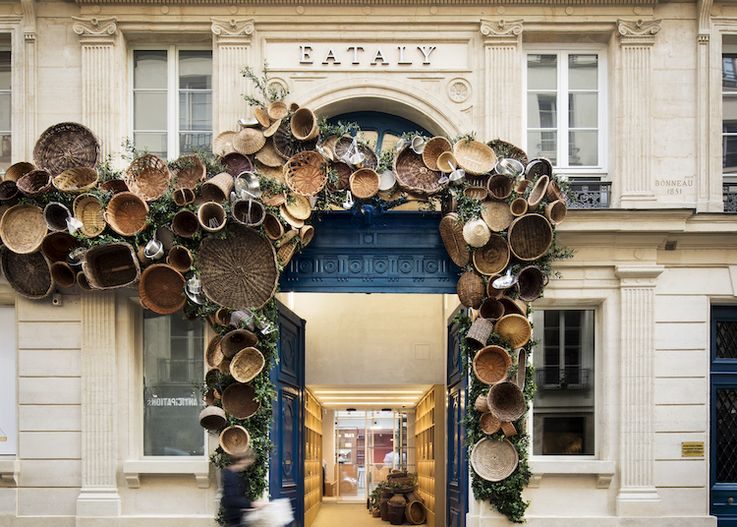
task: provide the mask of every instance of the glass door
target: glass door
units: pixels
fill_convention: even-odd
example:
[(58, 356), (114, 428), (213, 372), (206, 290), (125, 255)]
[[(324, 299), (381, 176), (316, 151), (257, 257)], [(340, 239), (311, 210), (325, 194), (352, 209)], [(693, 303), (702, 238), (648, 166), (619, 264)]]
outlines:
[(366, 453), (366, 412), (349, 411), (344, 412), (336, 412), (336, 464), (338, 488), (338, 499), (342, 501), (363, 501), (367, 498), (366, 490), (365, 465)]

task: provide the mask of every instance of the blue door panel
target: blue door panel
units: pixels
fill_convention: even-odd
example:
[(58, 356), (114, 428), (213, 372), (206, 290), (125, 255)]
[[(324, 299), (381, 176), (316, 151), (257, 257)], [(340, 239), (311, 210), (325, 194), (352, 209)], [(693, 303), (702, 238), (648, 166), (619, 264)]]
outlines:
[(465, 527), (468, 498), (468, 470), (465, 439), (465, 428), (463, 422), (467, 400), (467, 377), (462, 356), (460, 327), (452, 321), (461, 308), (451, 315), (448, 328), (447, 397), (447, 489), (446, 500), (447, 504), (446, 525), (450, 527)]

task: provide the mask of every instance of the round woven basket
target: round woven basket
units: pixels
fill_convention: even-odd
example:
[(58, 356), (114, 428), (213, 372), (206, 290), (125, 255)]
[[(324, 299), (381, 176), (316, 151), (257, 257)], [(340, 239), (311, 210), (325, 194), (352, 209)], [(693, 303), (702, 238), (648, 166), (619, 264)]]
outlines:
[(134, 236), (142, 231), (147, 225), (149, 208), (145, 201), (138, 195), (131, 192), (123, 192), (114, 195), (110, 201), (104, 214), (104, 218), (113, 231), (121, 235), (127, 237)]
[(49, 171), (38, 169), (27, 173), (17, 180), (16, 183), (18, 190), (27, 197), (38, 197), (48, 192), (52, 187), (52, 177)]
[(42, 208), (28, 204), (19, 204), (10, 208), (5, 212), (0, 220), (0, 240), (9, 250), (17, 254), (28, 254), (37, 251), (41, 245), (48, 231)]
[(228, 239), (207, 238), (201, 244), (197, 259), (197, 266), (201, 270), (201, 279), (204, 292), (210, 300), (233, 310), (255, 308), (260, 308), (273, 297), (279, 279), (279, 275), (274, 248), (269, 240), (252, 229), (241, 227), (230, 230)]
[(402, 494), (396, 494), (391, 498), (387, 502), (388, 511), (387, 516), (391, 525), (403, 525), (405, 517), (406, 500)]
[(479, 394), (474, 402), (474, 408), (478, 413), (484, 414), (489, 412), (487, 395), (488, 397), (488, 389), (486, 392)]
[(301, 196), (290, 196), (284, 206), (288, 213), (294, 218), (300, 220), (305, 220), (309, 218), (312, 212), (312, 209), (308, 198)]
[(475, 444), (472, 450), (470, 458), (470, 463), (477, 475), (486, 481), (495, 482), (501, 481), (513, 474), (517, 467), (519, 461), (519, 457), (516, 449), (509, 440), (499, 441), (485, 437)]
[(232, 142), (234, 135), (235, 137), (236, 132), (232, 131), (225, 131), (220, 133), (214, 138), (213, 143), (213, 153), (218, 156), (223, 156), (230, 153), (234, 151)]
[(77, 193), (89, 191), (97, 185), (99, 179), (99, 175), (95, 169), (88, 167), (79, 167), (66, 170), (53, 178), (52, 183), (57, 190), (70, 193)]
[(302, 196), (311, 196), (316, 194), (322, 190), (327, 182), (327, 173), (325, 165), (325, 161), (319, 153), (312, 151), (305, 151), (294, 155), (287, 162), (284, 169), (284, 174), (286, 182), (290, 189), (295, 193)]
[(248, 347), (238, 352), (233, 358), (230, 364), (230, 373), (236, 381), (243, 383), (249, 382), (257, 376), (264, 369), (265, 361), (263, 354), (257, 349), (253, 347)]
[(487, 184), (487, 188), (491, 197), (500, 200), (504, 200), (509, 197), (512, 193), (514, 185), (514, 180), (504, 175), (498, 174), (494, 174), (489, 180)]
[(552, 225), (557, 225), (561, 223), (565, 218), (567, 214), (567, 207), (564, 201), (558, 200), (547, 204), (545, 208), (545, 215), (546, 217)]
[(268, 140), (262, 149), (255, 154), (255, 159), (262, 164), (271, 168), (281, 167), (284, 163), (284, 159), (280, 156), (273, 145), (273, 141)]
[(546, 196), (547, 200), (551, 202), (556, 201), (561, 201), (565, 203), (567, 202), (567, 198), (565, 194), (562, 190), (559, 185), (555, 180), (551, 178), (548, 185), (546, 192)]
[(222, 165), (225, 169), (225, 173), (230, 174), (233, 178), (244, 172), (249, 172), (253, 171), (254, 167), (250, 158), (237, 152), (233, 152), (223, 156), (220, 160)]
[(527, 200), (530, 208), (533, 209), (537, 207), (545, 196), (549, 182), (549, 176), (541, 176), (536, 180)]
[(310, 244), (314, 237), (315, 231), (314, 227), (311, 225), (306, 225), (299, 230), (299, 236), (302, 247), (305, 247)]
[(259, 124), (263, 127), (268, 127), (271, 121), (268, 115), (267, 109), (263, 107), (258, 107), (254, 109), (254, 116)]
[[(521, 316), (525, 316), (527, 311), (526, 303), (518, 299), (513, 299), (508, 296), (503, 296), (498, 300), (504, 307), (505, 315), (516, 314)], [(513, 286), (518, 289), (517, 285)]]
[(211, 202), (201, 204), (197, 211), (197, 216), (200, 226), (205, 230), (209, 232), (216, 232), (221, 230), (225, 227), (227, 220), (226, 213), (223, 206), (219, 203)]
[(296, 218), (290, 213), (285, 204), (280, 207), (280, 215), (283, 220), (289, 225), (295, 229), (299, 229), (303, 227), (305, 223), (303, 219)]
[(209, 342), (204, 355), (205, 363), (208, 369), (217, 368), (224, 358), (220, 344), (221, 343), (221, 339), (220, 335), (215, 335)]
[(171, 229), (177, 236), (184, 238), (191, 239), (199, 231), (199, 222), (197, 216), (192, 212), (188, 210), (181, 210), (175, 214), (172, 220)]
[(517, 431), (513, 423), (509, 422), (502, 422), (500, 427), (502, 431), (506, 437), (511, 437), (515, 435), (517, 435)]
[(200, 158), (194, 154), (181, 157), (173, 163), (174, 167), (172, 171), (173, 184), (175, 189), (187, 188), (188, 189), (193, 189), (206, 178), (206, 167)]
[(187, 188), (186, 187), (174, 190), (172, 194), (172, 199), (177, 206), (182, 207), (191, 204), (195, 201), (196, 197), (193, 189)]
[(59, 232), (49, 233), (44, 239), (41, 245), (41, 250), (46, 257), (51, 262), (66, 261), (69, 255), (73, 249), (79, 246), (79, 241), (67, 232)]
[(55, 202), (49, 202), (44, 208), (44, 216), (48, 229), (55, 232), (60, 231), (67, 231), (67, 221), (71, 216), (69, 209), (61, 203)]
[(475, 175), (482, 175), (490, 172), (493, 168), (496, 161), (496, 157), (492, 149), (485, 144), (474, 140), (460, 140), (453, 146), (453, 153), (460, 167), (464, 169), (468, 174)]
[(505, 315), (497, 321), (494, 330), (502, 339), (508, 342), (513, 349), (520, 348), (529, 342), (532, 332), (531, 326), (527, 318), (519, 314), (514, 313)]
[(266, 144), (266, 138), (261, 130), (254, 128), (243, 128), (233, 137), (232, 142), (235, 151), (244, 155), (249, 155), (257, 152)]
[(282, 268), (286, 268), (296, 252), (297, 248), (297, 244), (293, 243), (287, 243), (287, 244), (280, 246), (276, 253), (277, 262)]
[(528, 157), (525, 151), (509, 142), (498, 139), (487, 142), (487, 145), (491, 147), (497, 158), (510, 158), (518, 160), (525, 166), (528, 162)]
[(78, 272), (76, 277), (77, 283), (80, 288), (81, 289), (85, 291), (92, 291), (93, 289), (84, 273), (80, 271), (81, 272)]
[(518, 276), (519, 298), (524, 301), (531, 302), (535, 300), (541, 296), (548, 281), (547, 276), (541, 269), (535, 266), (528, 266), (519, 271)]
[(503, 422), (511, 422), (520, 418), (526, 412), (526, 406), (522, 390), (513, 382), (504, 381), (494, 384), (489, 391), (488, 397), (488, 401), (490, 412)]
[(272, 137), (274, 147), (279, 155), (285, 159), (287, 159), (299, 152), (307, 150), (314, 150), (316, 145), (316, 140), (304, 141), (299, 141), (292, 135), (289, 122), (285, 119), (279, 127), (277, 131)]
[(210, 431), (215, 431), (223, 429), (227, 424), (227, 418), (223, 409), (217, 406), (208, 406), (201, 411), (199, 415), (199, 422), (202, 427)]
[(378, 193), (380, 184), (380, 177), (374, 170), (366, 168), (361, 168), (351, 174), (349, 182), (350, 190), (354, 197), (361, 199), (367, 199), (373, 197)]
[(299, 141), (307, 141), (318, 138), (319, 133), (319, 129), (316, 115), (310, 110), (306, 108), (300, 108), (291, 116), (290, 127), (292, 135)]
[(276, 133), (278, 129), (281, 125), (283, 119), (278, 119), (273, 122), (266, 128), (263, 131), (264, 137), (268, 139), (272, 137)]
[(439, 227), (440, 235), (447, 252), (453, 263), (459, 267), (464, 267), (468, 264), (470, 257), (470, 249), (463, 236), (463, 223), (457, 213), (449, 213), (441, 219)]
[(67, 288), (74, 286), (76, 282), (76, 273), (68, 263), (64, 262), (55, 262), (50, 264), (50, 271), (52, 280), (58, 287)]
[(222, 449), (228, 454), (235, 457), (240, 457), (245, 455), (249, 452), (250, 436), (247, 430), (243, 427), (239, 425), (232, 425), (224, 429), (220, 434), (219, 439), (219, 443)]
[[(437, 171), (448, 167), (440, 167), (438, 164), (438, 157), (444, 152), (452, 152), (452, 147), (450, 141), (444, 137), (439, 136), (429, 139), (426, 143), (422, 153), (422, 159), (426, 167), (433, 171)], [(442, 170), (447, 172), (448, 170)]]
[(19, 193), (16, 182), (14, 181), (7, 180), (0, 182), (0, 202), (9, 202), (14, 200), (18, 197)]
[(142, 273), (138, 288), (141, 302), (150, 310), (162, 315), (172, 314), (182, 309), (186, 301), (184, 289), (185, 279), (181, 273), (167, 264), (154, 264), (145, 269)]
[(465, 271), (460, 277), (457, 284), (457, 293), (462, 304), (467, 307), (478, 308), (481, 304), (484, 298), (485, 288), (484, 282), (481, 276), (472, 271)]
[(552, 164), (548, 159), (542, 158), (530, 160), (525, 169), (525, 177), (530, 180), (534, 180), (544, 175), (551, 177), (553, 173)]
[(423, 156), (417, 154), (410, 148), (404, 148), (397, 156), (394, 163), (394, 169), (399, 187), (411, 193), (423, 195), (432, 195), (442, 190), (443, 186), (440, 182), (441, 172), (428, 168), (423, 161)]
[(246, 384), (234, 383), (227, 387), (222, 394), (222, 405), (226, 412), (232, 416), (239, 419), (245, 419), (254, 415), (258, 410), (260, 405), (256, 398), (255, 389), (251, 386)]
[(220, 346), (224, 356), (229, 359), (233, 358), (237, 353), (246, 348), (256, 346), (258, 343), (258, 337), (252, 332), (246, 329), (235, 329), (225, 334), (221, 342)]
[(464, 197), (478, 201), (482, 201), (488, 198), (488, 189), (485, 187), (470, 186), (463, 189)]
[(84, 273), (91, 287), (95, 289), (109, 289), (128, 286), (136, 282), (140, 275), (140, 266), (132, 246), (127, 243), (118, 242), (92, 247), (87, 252), (82, 267)]
[(514, 191), (516, 194), (523, 195), (530, 183), (530, 180), (526, 179), (518, 179), (515, 184)]
[(328, 187), (334, 191), (341, 191), (349, 189), (350, 177), (353, 172), (351, 166), (343, 162), (337, 161), (336, 162), (332, 162), (330, 166), (337, 175), (337, 179), (334, 183), (328, 182)]
[(128, 186), (124, 180), (120, 179), (113, 179), (102, 182), (99, 186), (102, 190), (114, 194), (121, 192), (127, 192), (130, 190)]
[(407, 502), (405, 510), (405, 518), (409, 524), (418, 525), (424, 524), (426, 520), (426, 512), (424, 504), (420, 501), (416, 499)]
[[(368, 146), (360, 142), (357, 145), (358, 151), (364, 156), (364, 160), (361, 164), (361, 168), (368, 168), (376, 170), (378, 166), (378, 159), (375, 152)], [(350, 150), (353, 141), (351, 137), (345, 136), (338, 139), (335, 144), (334, 150), (336, 161), (344, 161), (344, 157)]]
[(33, 153), (34, 163), (39, 167), (49, 171), (53, 177), (68, 169), (80, 167), (95, 167), (98, 161), (100, 148), (97, 139), (89, 129), (77, 123), (69, 122), (63, 122), (47, 128), (41, 135), (35, 145)]
[(507, 242), (500, 234), (491, 234), (489, 240), (484, 246), (473, 251), (473, 262), (474, 266), (481, 274), (489, 276), (499, 273), (505, 269), (510, 259), (510, 250)]
[(91, 194), (81, 194), (73, 201), (73, 212), (75, 217), (82, 222), (81, 233), (88, 238), (96, 237), (102, 233), (106, 225), (104, 218), (103, 207), (98, 198)]
[(288, 115), (289, 111), (287, 106), (285, 102), (281, 101), (274, 101), (269, 104), (267, 110), (268, 116), (273, 120), (282, 119)]
[(261, 202), (254, 200), (238, 200), (232, 204), (231, 212), (234, 220), (243, 225), (254, 227), (261, 225), (264, 221), (266, 217), (266, 210), (264, 206)]
[(488, 385), (492, 385), (507, 378), (507, 373), (512, 364), (512, 359), (508, 352), (500, 346), (495, 345), (491, 345), (483, 348), (476, 353), (473, 359), (472, 365), (474, 373), (480, 382)]
[(500, 232), (508, 228), (514, 218), (509, 206), (505, 202), (497, 201), (483, 201), (481, 208), (481, 217), (491, 230), (496, 232)]
[(31, 299), (41, 299), (47, 297), (53, 290), (54, 286), (48, 262), (40, 252), (28, 254), (17, 254), (6, 248), (0, 248), (0, 267), (5, 278), (14, 290), (22, 296)]
[(229, 198), (230, 194), (234, 187), (234, 178), (229, 172), (224, 172), (214, 176), (208, 180), (204, 182), (200, 188), (200, 196), (203, 201), (210, 202), (224, 202)]
[(489, 226), (481, 219), (467, 221), (463, 228), (463, 238), (469, 246), (476, 248), (482, 247), (489, 241), (491, 234)]
[[(483, 433), (487, 435), (492, 435), (496, 433), (500, 430), (501, 426), (501, 421), (487, 410), (487, 412), (482, 414), (480, 418), (480, 427)], [(486, 400), (486, 396), (480, 395), (484, 400)], [(487, 408), (488, 410), (488, 403)]]
[(270, 240), (276, 240), (280, 238), (284, 233), (284, 227), (280, 220), (272, 213), (267, 213), (264, 219), (263, 226), (264, 231), (267, 236)]
[(496, 299), (492, 298), (486, 298), (483, 302), (479, 309), (479, 315), (484, 318), (489, 320), (496, 321), (504, 315), (505, 311), (504, 305)]
[(552, 243), (552, 229), (550, 224), (544, 216), (537, 214), (527, 214), (514, 220), (509, 228), (508, 235), (508, 240), (511, 251), (518, 259), (525, 261), (531, 261), (542, 257), (548, 250)]
[(150, 154), (146, 154), (133, 160), (131, 164), (125, 172), (124, 179), (131, 191), (147, 201), (155, 200), (162, 196), (167, 190), (170, 182), (171, 174), (165, 161), (154, 155)]
[(513, 200), (509, 205), (509, 209), (512, 216), (517, 217), (523, 216), (528, 211), (528, 204), (526, 199), (519, 197)]
[(32, 163), (24, 162), (19, 162), (9, 166), (6, 170), (3, 177), (3, 181), (11, 181), (15, 182), (21, 177), (31, 171), (37, 169)]

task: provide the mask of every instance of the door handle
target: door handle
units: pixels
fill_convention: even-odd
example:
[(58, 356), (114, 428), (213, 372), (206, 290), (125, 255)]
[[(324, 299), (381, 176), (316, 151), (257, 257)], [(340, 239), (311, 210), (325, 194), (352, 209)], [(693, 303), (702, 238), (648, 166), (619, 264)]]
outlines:
[(727, 504), (731, 506), (732, 505), (734, 505), (734, 497), (730, 496), (727, 499)]

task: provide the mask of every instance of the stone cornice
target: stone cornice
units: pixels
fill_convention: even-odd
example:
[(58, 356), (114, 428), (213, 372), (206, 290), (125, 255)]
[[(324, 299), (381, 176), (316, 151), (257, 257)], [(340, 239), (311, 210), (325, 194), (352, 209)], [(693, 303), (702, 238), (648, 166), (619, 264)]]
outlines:
[[(321, 6), (325, 5), (350, 6), (395, 6), (399, 5), (416, 6), (447, 6), (478, 5), (489, 6), (488, 0), (365, 0), (233, 0), (230, 4), (254, 6), (290, 5), (301, 6)], [(498, 0), (494, 5), (541, 6), (641, 6), (655, 6), (659, 0)], [(75, 0), (78, 5), (99, 5), (103, 4), (134, 5), (223, 5), (222, 0)]]
[(661, 20), (647, 20), (639, 19), (634, 21), (619, 19), (617, 22), (617, 31), (623, 44), (632, 44), (643, 45), (648, 44), (652, 45), (655, 41), (655, 35), (661, 30)]
[(246, 40), (250, 40), (254, 32), (254, 19), (238, 19), (234, 18), (224, 19), (211, 17), (211, 30), (214, 35), (220, 39), (225, 40), (239, 39)]
[(84, 40), (96, 40), (112, 42), (118, 30), (117, 17), (94, 17), (90, 18), (72, 17), (74, 21), (73, 28), (74, 33), (78, 35)]
[(36, 37), (36, 18), (34, 0), (21, 0), (21, 6), (23, 14), (23, 24), (24, 38), (29, 41), (34, 41)]
[(665, 268), (664, 266), (651, 264), (632, 263), (634, 264), (623, 264), (615, 266), (615, 276), (619, 278), (623, 287), (654, 287), (657, 279), (661, 275)]
[(698, 7), (698, 34), (697, 36), (698, 42), (703, 43), (708, 42), (711, 31), (711, 9), (713, 4), (713, 0), (699, 0), (697, 5)]
[(496, 20), (481, 19), (480, 33), (485, 37), (485, 42), (489, 44), (507, 43), (511, 44), (515, 44), (519, 42), (521, 34), (523, 30), (523, 20), (519, 19), (510, 21), (502, 19)]

